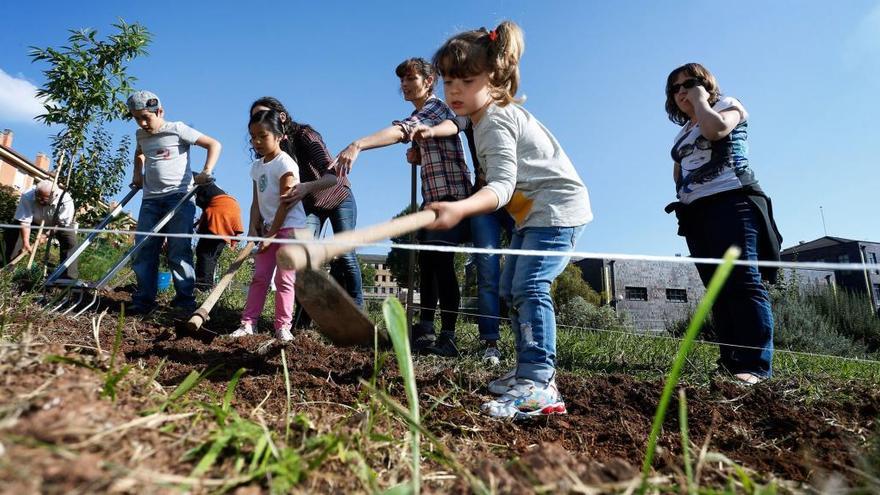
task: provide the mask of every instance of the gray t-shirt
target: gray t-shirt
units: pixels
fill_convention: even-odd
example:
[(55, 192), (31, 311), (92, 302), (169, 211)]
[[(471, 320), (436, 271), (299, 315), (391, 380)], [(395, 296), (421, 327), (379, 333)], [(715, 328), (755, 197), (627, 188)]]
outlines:
[(588, 192), (573, 165), (556, 139), (543, 125), (521, 106), (513, 103), (503, 107), (491, 103), (484, 116), (473, 126), (479, 164), (485, 174), (487, 185), (499, 198), (499, 208), (504, 206), (514, 219), (517, 228), (530, 227), (571, 227), (584, 225), (593, 219)]
[(56, 189), (53, 193), (52, 199), (49, 205), (43, 206), (36, 199), (36, 187), (33, 187), (21, 195), (20, 200), (14, 215), (14, 219), (24, 224), (38, 224), (43, 220), (45, 226), (55, 226), (54, 221), (57, 208), (57, 226), (64, 227), (68, 227), (72, 224), (75, 209), (73, 199), (69, 193), (65, 194), (63, 200), (59, 202), (63, 191)]
[(189, 153), (190, 145), (194, 144), (202, 134), (181, 122), (166, 122), (158, 131), (152, 135), (142, 129), (137, 130), (136, 137), (139, 148), (145, 157), (143, 190), (144, 198), (152, 198), (180, 192), (185, 192), (191, 187), (193, 180), (190, 165), (190, 158)]

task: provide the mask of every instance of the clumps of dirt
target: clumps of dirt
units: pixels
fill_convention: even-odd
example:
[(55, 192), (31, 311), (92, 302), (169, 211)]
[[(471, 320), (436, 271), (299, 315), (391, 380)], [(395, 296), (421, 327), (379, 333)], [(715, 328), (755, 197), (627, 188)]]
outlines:
[[(233, 339), (206, 332), (194, 336), (179, 331), (171, 314), (160, 312), (145, 318), (127, 318), (122, 324), (122, 342), (116, 365), (130, 364), (136, 370), (122, 382), (117, 402), (99, 398), (103, 375), (81, 367), (43, 362), (46, 354), (59, 354), (106, 367), (118, 327), (114, 314), (106, 314), (95, 337), (90, 320), (46, 319), (35, 315), (31, 326), (47, 328), (26, 352), (0, 351), (0, 443), (7, 450), (0, 458), (0, 478), (25, 492), (107, 491), (120, 473), (140, 469), (185, 476), (193, 470), (193, 461), (181, 459), (199, 433), (199, 428), (131, 428), (114, 433), (102, 433), (140, 418), (193, 371), (210, 372), (198, 388), (205, 400), (219, 400), (236, 370), (246, 368), (231, 403), (242, 417), (261, 409), (267, 427), (281, 432), (287, 403), (281, 353), (283, 348), (293, 394), (292, 412), (307, 415), (309, 432), (358, 431), (369, 418), (370, 398), (359, 382), (373, 379), (398, 402), (407, 402), (394, 358), (389, 356), (376, 371), (372, 349), (335, 348), (313, 332), (297, 332), (292, 342), (282, 344), (265, 335)], [(490, 370), (463, 371), (456, 361), (430, 357), (415, 361), (424, 425), (468, 471), (499, 493), (576, 492), (587, 486), (611, 492), (624, 491), (637, 477), (663, 381), (621, 375), (579, 376), (561, 372), (557, 379), (570, 414), (513, 424), (479, 415), (480, 404), (491, 398), (484, 384), (492, 377)], [(828, 472), (849, 476), (880, 415), (880, 390), (857, 383), (823, 384), (834, 391), (832, 398), (816, 398), (797, 383), (778, 379), (748, 388), (718, 376), (709, 383), (683, 385), (687, 398), (690, 437), (697, 451), (704, 443), (766, 479), (776, 477), (800, 483), (820, 484)], [(681, 469), (681, 444), (677, 414), (671, 412), (665, 423), (655, 468), (661, 476), (676, 477)], [(347, 464), (330, 458), (307, 478), (306, 487), (350, 491), (364, 490)], [(406, 459), (383, 450), (369, 465), (378, 472), (381, 487), (395, 482), (405, 470)], [(466, 492), (471, 488), (463, 477), (445, 475), (427, 479), (426, 488), (437, 493)], [(406, 426), (389, 415), (381, 425), (386, 444), (406, 438)], [(448, 473), (450, 468), (434, 453), (425, 458), (426, 471)], [(213, 329), (235, 327), (235, 322), (213, 321)], [(139, 484), (133, 491), (160, 489)], [(436, 450), (426, 441), (426, 453)], [(144, 377), (155, 377), (157, 386)]]

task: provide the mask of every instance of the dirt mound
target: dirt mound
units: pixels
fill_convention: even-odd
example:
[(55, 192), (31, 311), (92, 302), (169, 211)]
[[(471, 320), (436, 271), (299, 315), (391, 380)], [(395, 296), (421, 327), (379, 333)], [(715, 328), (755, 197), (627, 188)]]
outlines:
[[(99, 351), (89, 321), (62, 319), (37, 323), (51, 326), (51, 341), (30, 342), (17, 356), (0, 353), (2, 412), (0, 438), (7, 451), (0, 459), (0, 478), (25, 492), (103, 491), (134, 486), (143, 493), (148, 472), (187, 477), (195, 461), (182, 459), (204, 424), (194, 423), (190, 430), (162, 426), (175, 411), (156, 412), (156, 406), (193, 371), (210, 372), (198, 389), (204, 400), (220, 400), (233, 374), (241, 367), (247, 370), (237, 385), (232, 406), (243, 416), (262, 410), (267, 428), (284, 431), (283, 413), (287, 404), (281, 350), (286, 357), (292, 392), (291, 412), (307, 414), (310, 424), (297, 426), (301, 434), (324, 431), (354, 436), (370, 417), (369, 399), (360, 382), (373, 380), (401, 404), (406, 401), (393, 357), (375, 373), (373, 350), (336, 348), (310, 332), (298, 332), (292, 342), (281, 345), (264, 334), (235, 340), (208, 333), (195, 336), (176, 332), (171, 317), (159, 313), (144, 320), (130, 318), (123, 323), (121, 352), (116, 365), (131, 364), (137, 371), (122, 382), (117, 402), (99, 398), (104, 376), (83, 367), (44, 362), (48, 353), (106, 364), (117, 328), (112, 314), (107, 315), (98, 333)], [(637, 476), (662, 385), (660, 380), (641, 380), (625, 375), (580, 376), (561, 372), (557, 380), (570, 414), (517, 423), (497, 421), (478, 414), (480, 404), (491, 397), (483, 386), (491, 376), (487, 370), (464, 371), (455, 360), (418, 359), (417, 379), (425, 427), (456, 456), (457, 461), (489, 487), (503, 493), (528, 493), (537, 487), (550, 492), (579, 491), (583, 485), (621, 491)], [(836, 391), (832, 399), (817, 397), (799, 383), (774, 380), (747, 388), (718, 376), (709, 383), (682, 385), (687, 394), (689, 429), (695, 452), (708, 440), (709, 448), (760, 474), (761, 478), (777, 477), (795, 482), (818, 483), (831, 471), (849, 475), (880, 413), (880, 391), (854, 383), (827, 384)], [(330, 462), (307, 476), (306, 490), (357, 491), (366, 489), (343, 462)], [(681, 444), (677, 414), (671, 413), (665, 423), (655, 468), (671, 478), (681, 471)], [(434, 455), (426, 457), (427, 471), (441, 474), (427, 478), (426, 489), (438, 492), (469, 491), (469, 484)], [(407, 476), (405, 462), (387, 449), (364, 461), (377, 468), (382, 486)], [(385, 417), (386, 444), (406, 437), (402, 422)], [(157, 424), (119, 427), (150, 416)], [(214, 330), (229, 331), (234, 323), (212, 322)], [(153, 376), (164, 391), (161, 395), (146, 377)]]

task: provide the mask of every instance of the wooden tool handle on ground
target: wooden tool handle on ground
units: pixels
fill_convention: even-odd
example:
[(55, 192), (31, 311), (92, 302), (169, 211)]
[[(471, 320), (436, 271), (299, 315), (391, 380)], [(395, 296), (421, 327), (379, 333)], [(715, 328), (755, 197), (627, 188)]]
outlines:
[(221, 279), (202, 304), (191, 316), (187, 323), (187, 328), (190, 332), (199, 330), (203, 323), (209, 319), (208, 315), (225, 290), (231, 282), (237, 272), (246, 260), (251, 256), (255, 243), (251, 241), (247, 243), (242, 251), (229, 267)]
[(28, 256), (28, 253), (22, 250), (20, 253), (11, 260), (9, 262), (4, 268), (4, 269), (8, 267), (10, 268)]
[(333, 241), (337, 243), (349, 243), (353, 245), (332, 244), (286, 244), (278, 250), (277, 261), (282, 268), (299, 270), (304, 268), (317, 269), (325, 262), (335, 257), (356, 249), (357, 244), (376, 242), (385, 239), (402, 235), (423, 228), (431, 223), (437, 218), (437, 214), (429, 209), (419, 212), (403, 216), (384, 223), (360, 229), (334, 234)]

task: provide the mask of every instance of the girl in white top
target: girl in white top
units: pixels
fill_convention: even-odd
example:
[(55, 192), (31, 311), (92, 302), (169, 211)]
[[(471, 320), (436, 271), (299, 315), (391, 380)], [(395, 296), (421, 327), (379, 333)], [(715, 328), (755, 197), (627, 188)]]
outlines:
[[(306, 215), (301, 201), (289, 206), (281, 202), (281, 196), (290, 192), (299, 182), (299, 170), (295, 160), (281, 150), (280, 145), (284, 135), (280, 114), (271, 109), (254, 113), (249, 121), (249, 131), (253, 148), (258, 157), (251, 166), (250, 175), (253, 180), (253, 199), (250, 211), (249, 236), (295, 238), (295, 229), (306, 228)], [(263, 241), (256, 256), (253, 279), (249, 288), (247, 301), (241, 319), (241, 327), (233, 333), (233, 337), (252, 335), (263, 308), (273, 272), (275, 287), (275, 318), (274, 325), (277, 338), (286, 341), (292, 340), (291, 327), (294, 298), (295, 271), (276, 267), (276, 252), (281, 244)]]

